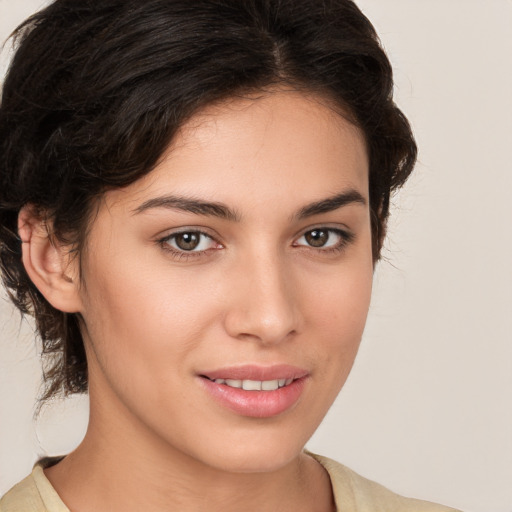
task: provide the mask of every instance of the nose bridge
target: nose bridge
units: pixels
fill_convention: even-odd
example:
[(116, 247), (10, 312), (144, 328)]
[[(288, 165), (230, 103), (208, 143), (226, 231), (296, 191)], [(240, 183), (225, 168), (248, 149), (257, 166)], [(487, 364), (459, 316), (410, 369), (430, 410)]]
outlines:
[(294, 286), (290, 269), (283, 256), (278, 251), (271, 248), (264, 250), (260, 247), (258, 251), (254, 251), (244, 257), (242, 262), (237, 267), (237, 290), (227, 316), (227, 330), (233, 336), (240, 338), (252, 338), (266, 344), (277, 343), (283, 340), (298, 329), (298, 317), (297, 298), (293, 291)]

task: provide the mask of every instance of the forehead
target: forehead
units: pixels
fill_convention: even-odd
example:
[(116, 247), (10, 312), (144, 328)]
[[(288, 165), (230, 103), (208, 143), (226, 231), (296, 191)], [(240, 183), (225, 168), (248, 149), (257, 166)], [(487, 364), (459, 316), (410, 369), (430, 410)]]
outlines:
[(368, 197), (368, 160), (364, 137), (360, 129), (337, 111), (323, 98), (294, 91), (276, 91), (242, 98), (233, 98), (208, 107), (195, 115), (183, 125), (153, 171), (125, 189), (108, 192), (110, 204), (122, 204), (127, 208), (135, 208), (137, 204), (157, 194), (178, 193), (190, 196), (204, 196), (239, 206), (254, 204), (256, 199), (271, 204), (277, 200), (284, 205), (290, 198), (295, 202), (309, 202), (317, 196), (326, 197), (344, 189), (357, 189), (364, 197)]

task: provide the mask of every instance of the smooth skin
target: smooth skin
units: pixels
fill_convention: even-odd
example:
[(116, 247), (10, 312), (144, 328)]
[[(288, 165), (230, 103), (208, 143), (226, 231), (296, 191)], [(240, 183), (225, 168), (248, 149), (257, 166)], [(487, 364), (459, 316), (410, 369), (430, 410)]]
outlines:
[[(19, 214), (24, 263), (34, 283), (56, 308), (82, 314), (90, 384), (90, 423), (83, 443), (61, 462), (45, 473), (72, 512), (113, 511), (310, 511), (326, 512), (334, 509), (330, 480), (320, 465), (302, 451), (304, 446), (327, 412), (350, 372), (362, 335), (370, 300), (373, 270), (368, 191), (368, 162), (363, 133), (319, 97), (288, 90), (276, 90), (211, 106), (187, 121), (153, 172), (126, 188), (106, 192), (91, 223), (79, 276), (77, 259), (71, 259), (68, 248), (49, 241), (47, 231), (28, 206)], [(203, 375), (215, 370), (249, 364), (265, 367), (285, 363), (308, 371), (300, 398), (284, 412), (268, 418), (249, 417), (224, 407), (205, 390)]]

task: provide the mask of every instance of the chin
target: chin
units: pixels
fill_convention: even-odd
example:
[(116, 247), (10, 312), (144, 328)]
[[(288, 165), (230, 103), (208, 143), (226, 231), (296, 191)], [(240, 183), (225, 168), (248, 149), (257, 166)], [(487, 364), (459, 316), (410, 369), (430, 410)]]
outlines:
[(200, 445), (196, 445), (196, 458), (203, 461), (208, 466), (230, 473), (270, 473), (278, 471), (297, 459), (301, 453), (312, 432), (306, 432), (302, 429), (298, 430), (296, 425), (292, 428), (286, 428), (282, 425), (265, 426), (260, 424), (255, 428), (236, 432), (234, 428), (225, 438), (217, 439), (203, 439)]
[(235, 453), (225, 454), (216, 458), (215, 464), (216, 468), (226, 472), (247, 474), (252, 473), (272, 473), (280, 470), (297, 459), (302, 452), (304, 446), (299, 446), (287, 449), (279, 448), (273, 446), (267, 447), (261, 447), (245, 447)]

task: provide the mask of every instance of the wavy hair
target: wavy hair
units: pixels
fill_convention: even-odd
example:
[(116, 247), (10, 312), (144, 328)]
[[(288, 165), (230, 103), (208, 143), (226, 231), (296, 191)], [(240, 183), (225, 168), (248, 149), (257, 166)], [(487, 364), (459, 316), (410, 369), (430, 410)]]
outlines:
[(374, 262), (379, 259), (389, 210), (390, 194), (404, 183), (414, 167), (417, 150), (408, 121), (394, 103), (392, 69), (371, 23), (351, 0), (81, 0), (58, 0), (20, 24), (13, 36), (16, 51), (4, 83), (0, 113), (0, 262), (3, 281), (13, 301), (22, 312), (34, 315), (44, 354), (51, 356), (45, 373), (46, 387), (43, 400), (60, 393), (78, 393), (87, 391), (87, 365), (78, 315), (64, 313), (53, 308), (29, 279), (21, 260), (21, 242), (17, 233), (17, 219), (20, 209), (30, 203), (49, 226), (50, 235), (68, 244), (79, 253), (83, 249), (94, 203), (107, 190), (131, 184), (151, 171), (181, 125), (206, 105), (237, 95), (243, 95), (281, 84), (325, 96), (360, 127), (366, 139), (369, 158), (369, 180)]

